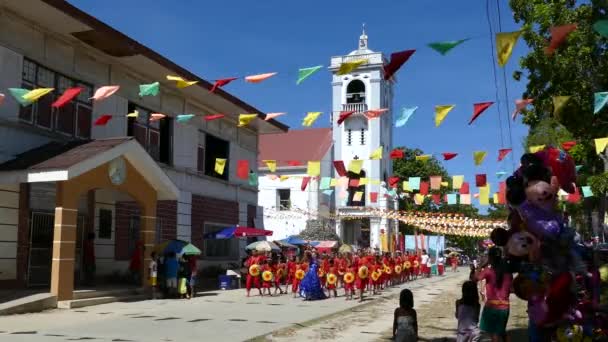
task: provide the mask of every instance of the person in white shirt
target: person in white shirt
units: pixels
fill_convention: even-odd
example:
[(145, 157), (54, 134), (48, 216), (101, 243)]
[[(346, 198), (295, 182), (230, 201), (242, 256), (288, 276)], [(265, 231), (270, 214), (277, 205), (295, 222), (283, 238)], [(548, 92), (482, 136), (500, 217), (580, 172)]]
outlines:
[(425, 249), (423, 249), (421, 257), (421, 270), (422, 275), (427, 277), (430, 276), (430, 259)]

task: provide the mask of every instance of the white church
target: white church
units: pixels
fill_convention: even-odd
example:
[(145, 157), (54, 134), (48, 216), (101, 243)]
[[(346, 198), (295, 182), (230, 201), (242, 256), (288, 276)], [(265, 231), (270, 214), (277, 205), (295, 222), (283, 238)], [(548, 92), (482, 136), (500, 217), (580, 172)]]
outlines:
[[(260, 135), (259, 161), (276, 160), (276, 169), (272, 170), (262, 161), (259, 168), (259, 188), (258, 205), (264, 208), (264, 228), (274, 231), (273, 239), (278, 240), (302, 232), (308, 219), (324, 219), (330, 221), (343, 242), (361, 247), (381, 248), (380, 234), (385, 232), (389, 236), (396, 232), (399, 222), (380, 217), (375, 209), (397, 209), (397, 201), (387, 191), (386, 184), (392, 173), (392, 162), (388, 155), (392, 149), (393, 95), (393, 82), (384, 80), (383, 65), (387, 62), (382, 53), (368, 49), (368, 38), (364, 30), (359, 40), (359, 48), (346, 55), (332, 57), (329, 69), (332, 73), (332, 112), (330, 116), (331, 128), (321, 128), (298, 130), (291, 130), (287, 133)], [(342, 161), (347, 168), (351, 160), (363, 160), (362, 171), (358, 174), (348, 171), (349, 184), (334, 181), (335, 186), (328, 189), (320, 189), (324, 178), (341, 178), (332, 161)], [(307, 164), (309, 160), (321, 160), (321, 173), (319, 179), (311, 179), (304, 190), (302, 179), (307, 176)], [(338, 75), (340, 64), (363, 59), (368, 61), (350, 73)], [(377, 118), (369, 119), (365, 114), (368, 110), (389, 109)], [(380, 146), (383, 150), (383, 159), (370, 161), (370, 154)], [(338, 124), (339, 113), (354, 111), (343, 123)], [(353, 186), (351, 180), (363, 178), (367, 180), (363, 185)], [(360, 201), (356, 192), (363, 192)]]

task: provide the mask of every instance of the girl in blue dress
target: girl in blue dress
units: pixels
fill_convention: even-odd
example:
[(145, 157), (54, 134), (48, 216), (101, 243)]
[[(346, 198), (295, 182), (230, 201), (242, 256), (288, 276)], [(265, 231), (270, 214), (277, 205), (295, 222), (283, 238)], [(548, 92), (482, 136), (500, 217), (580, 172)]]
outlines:
[(316, 300), (325, 299), (326, 295), (321, 287), (321, 284), (318, 275), (319, 263), (318, 265), (316, 254), (312, 255), (312, 258), (310, 252), (305, 253), (305, 259), (308, 259), (310, 263), (309, 269), (302, 281), (300, 286), (301, 290), (301, 296), (305, 298), (305, 300)]

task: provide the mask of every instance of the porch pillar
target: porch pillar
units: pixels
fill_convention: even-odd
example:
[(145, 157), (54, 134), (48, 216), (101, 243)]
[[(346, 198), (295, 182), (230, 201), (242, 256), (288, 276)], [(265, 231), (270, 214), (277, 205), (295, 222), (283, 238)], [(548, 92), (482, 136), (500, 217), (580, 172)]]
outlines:
[(150, 199), (143, 203), (141, 203), (142, 207), (140, 238), (144, 246), (142, 268), (141, 274), (142, 276), (142, 284), (144, 288), (148, 288), (150, 285), (148, 280), (149, 274), (148, 266), (151, 260), (151, 253), (156, 241), (156, 213), (157, 205), (156, 198), (154, 195), (154, 198)]
[(52, 260), (51, 283), (51, 294), (55, 296), (58, 301), (73, 299), (74, 281), (75, 249), (76, 238), (78, 206), (77, 205), (77, 194), (72, 191), (66, 190), (64, 182), (57, 182), (55, 217), (54, 220), (54, 230)]

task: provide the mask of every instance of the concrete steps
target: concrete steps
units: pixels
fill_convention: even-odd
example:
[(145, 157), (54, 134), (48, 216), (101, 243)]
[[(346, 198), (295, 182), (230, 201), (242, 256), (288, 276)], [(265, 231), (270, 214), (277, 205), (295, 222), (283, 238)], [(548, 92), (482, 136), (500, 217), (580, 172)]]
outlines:
[(142, 287), (137, 289), (100, 290), (78, 290), (74, 292), (74, 299), (64, 301), (60, 301), (56, 304), (58, 308), (67, 309), (72, 309), (85, 307), (116, 302), (124, 302), (141, 300), (145, 300), (147, 297), (143, 292)]

